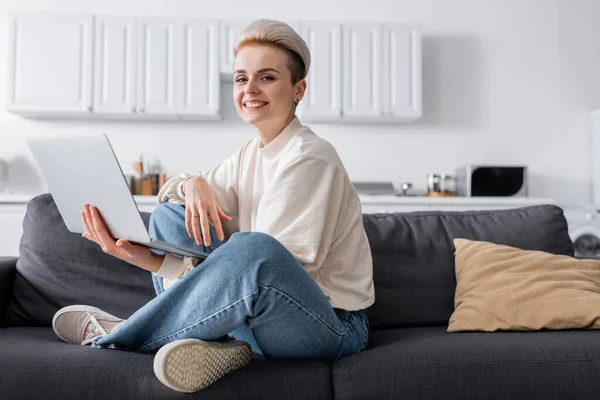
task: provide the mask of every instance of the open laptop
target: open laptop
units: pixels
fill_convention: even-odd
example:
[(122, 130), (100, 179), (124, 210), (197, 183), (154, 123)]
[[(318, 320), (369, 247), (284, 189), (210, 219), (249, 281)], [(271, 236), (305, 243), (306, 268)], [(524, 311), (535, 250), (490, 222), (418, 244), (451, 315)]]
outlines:
[(29, 147), (67, 227), (70, 232), (82, 234), (85, 230), (80, 213), (86, 203), (96, 206), (114, 239), (127, 239), (132, 243), (142, 245), (154, 250), (155, 253), (162, 254), (166, 252), (181, 256), (192, 256), (202, 260), (208, 257), (208, 253), (182, 247), (159, 240), (150, 237), (124, 175), (121, 169), (108, 138), (104, 133), (94, 133), (33, 138), (26, 139)]

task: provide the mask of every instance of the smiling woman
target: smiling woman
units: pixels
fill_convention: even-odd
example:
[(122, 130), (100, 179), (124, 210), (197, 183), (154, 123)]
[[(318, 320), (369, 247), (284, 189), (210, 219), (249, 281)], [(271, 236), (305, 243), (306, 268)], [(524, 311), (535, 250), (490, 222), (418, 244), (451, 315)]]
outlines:
[(108, 234), (98, 209), (86, 207), (82, 214), (88, 231), (83, 236), (100, 244), (105, 252), (151, 272), (157, 297), (124, 321), (92, 306), (70, 306), (57, 311), (52, 326), (59, 337), (72, 343), (140, 352), (155, 352), (154, 371), (159, 381), (176, 391), (191, 392), (203, 389), (224, 375), (248, 364), (252, 356), (269, 359), (316, 359), (329, 362), (361, 351), (366, 347), (369, 331), (366, 309), (374, 303), (372, 256), (363, 223), (359, 198), (334, 147), (301, 123), (294, 114), (308, 87), (305, 78), (310, 66), (310, 54), (305, 42), (292, 28), (283, 22), (259, 20), (247, 27), (233, 49), (235, 54), (233, 95), (237, 112), (242, 119), (256, 128), (259, 136), (244, 143), (237, 152), (208, 171), (179, 174), (165, 183), (158, 195), (159, 204), (150, 217), (150, 237), (210, 254), (199, 267), (200, 260), (192, 257), (179, 257), (138, 246), (121, 239), (115, 242)]
[(310, 54), (303, 40), (287, 25), (281, 22), (266, 20), (258, 20), (247, 27), (235, 45), (234, 81), (233, 97), (237, 112), (244, 121), (253, 125), (258, 129), (263, 145), (269, 144), (294, 117), (296, 106), (303, 97), (307, 87), (305, 78), (310, 66)]

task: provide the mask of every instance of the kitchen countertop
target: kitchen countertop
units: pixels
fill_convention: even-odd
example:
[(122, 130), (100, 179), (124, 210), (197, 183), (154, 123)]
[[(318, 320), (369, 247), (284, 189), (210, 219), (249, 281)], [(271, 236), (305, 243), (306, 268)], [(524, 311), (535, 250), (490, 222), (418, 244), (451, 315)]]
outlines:
[[(517, 197), (438, 197), (416, 196), (373, 195), (360, 194), (360, 199), (362, 204), (387, 204), (410, 205), (424, 204), (435, 205), (466, 205), (470, 204), (479, 205), (489, 205), (498, 204), (502, 205), (555, 204), (555, 200), (551, 198)], [(0, 195), (0, 204), (27, 204), (31, 199), (38, 195)], [(157, 204), (156, 196), (142, 195), (134, 195), (135, 203), (147, 205)]]

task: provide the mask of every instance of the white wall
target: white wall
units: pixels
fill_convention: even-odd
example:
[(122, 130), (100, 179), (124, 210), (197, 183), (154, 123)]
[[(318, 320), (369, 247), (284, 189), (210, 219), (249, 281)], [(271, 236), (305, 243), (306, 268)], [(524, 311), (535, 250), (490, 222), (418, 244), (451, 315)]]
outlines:
[[(225, 18), (251, 18), (385, 21), (417, 23), (424, 32), (424, 118), (414, 125), (331, 125), (311, 124), (316, 133), (330, 141), (338, 150), (352, 180), (390, 180), (396, 183), (408, 181), (423, 189), (428, 172), (453, 172), (457, 166), (467, 163), (518, 163), (530, 166), (532, 196), (549, 196), (567, 202), (586, 202), (591, 200), (591, 162), (589, 152), (589, 111), (600, 107), (600, 7), (595, 0), (369, 0), (336, 1), (305, 0), (294, 7), (282, 0), (203, 2), (188, 0), (103, 0), (1, 0), (0, 5), (0, 58), (7, 54), (7, 11), (15, 9), (42, 10), (132, 15), (185, 16)], [(47, 191), (25, 143), (26, 137), (99, 131), (108, 133), (125, 173), (132, 173), (131, 164), (142, 152), (146, 159), (159, 158), (169, 177), (182, 171), (207, 169), (236, 150), (245, 140), (255, 135), (253, 128), (234, 121), (219, 123), (162, 123), (43, 121), (29, 120), (4, 112), (6, 95), (0, 95), (0, 157), (10, 161), (12, 191), (19, 194), (35, 194)], [(6, 62), (0, 62), (0, 93), (6, 93)], [(228, 103), (230, 85), (222, 93)]]

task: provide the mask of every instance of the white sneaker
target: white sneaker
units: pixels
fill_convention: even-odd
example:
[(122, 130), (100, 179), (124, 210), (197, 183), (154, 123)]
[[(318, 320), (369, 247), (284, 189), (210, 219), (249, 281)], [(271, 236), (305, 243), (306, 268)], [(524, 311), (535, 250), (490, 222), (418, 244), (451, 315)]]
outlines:
[(119, 318), (92, 306), (80, 305), (72, 305), (60, 309), (54, 316), (52, 322), (53, 329), (57, 336), (63, 340), (70, 343), (85, 345), (91, 343), (93, 339), (107, 334), (111, 332), (125, 320)]
[(196, 339), (182, 339), (169, 343), (158, 350), (154, 359), (154, 372), (159, 381), (171, 389), (182, 392), (191, 393), (204, 389), (225, 375), (249, 364), (251, 360), (252, 350), (248, 343), (241, 341), (217, 342), (208, 342)]

